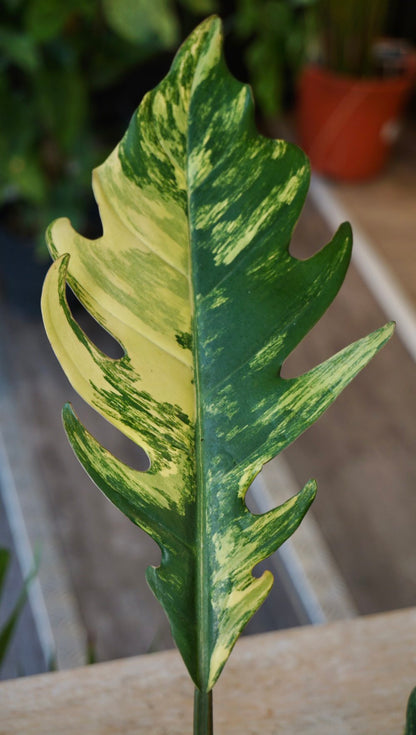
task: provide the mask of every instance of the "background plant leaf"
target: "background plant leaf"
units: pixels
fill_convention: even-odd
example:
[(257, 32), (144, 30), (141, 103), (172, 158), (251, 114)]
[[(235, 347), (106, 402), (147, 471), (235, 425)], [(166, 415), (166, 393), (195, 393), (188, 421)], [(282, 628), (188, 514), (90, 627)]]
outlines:
[[(316, 484), (310, 481), (298, 495), (266, 514), (255, 516), (245, 506), (245, 493), (262, 466), (312, 424), (390, 336), (391, 324), (354, 344), (306, 374), (286, 380), (279, 375), (282, 363), (331, 303), (342, 282), (350, 259), (351, 237), (349, 225), (343, 225), (327, 246), (311, 259), (300, 262), (288, 253), (291, 234), (301, 210), (309, 184), (309, 165), (303, 153), (293, 145), (264, 138), (255, 130), (251, 92), (230, 75), (223, 60), (220, 21), (212, 17), (199, 26), (182, 46), (167, 77), (142, 102), (118, 148), (94, 174), (93, 185), (103, 224), (103, 236), (93, 242), (78, 235), (64, 218), (54, 222), (48, 233), (49, 248), (55, 259), (45, 283), (42, 308), (49, 339), (72, 384), (84, 399), (149, 454), (150, 470), (138, 473), (115, 458), (90, 435), (67, 405), (63, 411), (66, 430), (76, 454), (101, 490), (128, 516), (154, 538), (162, 550), (161, 565), (148, 570), (147, 580), (169, 616), (173, 635), (198, 689), (211, 690), (242, 628), (269, 593), (273, 578), (270, 572), (254, 578), (252, 568), (271, 553), (295, 530), (313, 500)], [(122, 345), (125, 355), (114, 361), (98, 350), (74, 320), (65, 298), (66, 280), (86, 308)]]
[(416, 735), (416, 686), (412, 691), (409, 697), (407, 706), (406, 719), (406, 724), (405, 731), (404, 735)]
[(179, 26), (175, 11), (174, 4), (169, 0), (154, 0), (150, 3), (146, 0), (103, 0), (103, 11), (110, 27), (128, 41), (141, 43), (145, 46), (151, 43), (164, 48), (172, 48), (178, 42), (179, 34)]
[[(39, 561), (36, 557), (33, 568), (24, 580), (19, 595), (10, 612), (0, 629), (0, 665), (3, 663), (14, 634), (22, 612), (27, 600), (29, 588), (30, 584), (38, 572)], [(8, 572), (11, 560), (11, 554), (9, 550), (4, 548), (0, 548), (0, 600), (1, 602), (4, 591), (6, 577)]]

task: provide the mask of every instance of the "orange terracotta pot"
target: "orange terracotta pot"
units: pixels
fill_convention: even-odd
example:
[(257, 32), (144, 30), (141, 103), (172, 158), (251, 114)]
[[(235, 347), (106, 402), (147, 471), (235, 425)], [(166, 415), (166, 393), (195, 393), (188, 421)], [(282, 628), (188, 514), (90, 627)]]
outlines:
[(415, 64), (412, 56), (405, 74), (383, 79), (359, 79), (338, 75), (318, 66), (309, 66), (304, 69), (300, 79), (298, 94), (297, 123), (299, 143), (311, 159), (312, 167), (317, 171), (337, 179), (350, 180), (361, 180), (370, 178), (378, 173), (385, 163), (393, 143), (396, 139), (402, 112), (409, 96), (415, 79)]

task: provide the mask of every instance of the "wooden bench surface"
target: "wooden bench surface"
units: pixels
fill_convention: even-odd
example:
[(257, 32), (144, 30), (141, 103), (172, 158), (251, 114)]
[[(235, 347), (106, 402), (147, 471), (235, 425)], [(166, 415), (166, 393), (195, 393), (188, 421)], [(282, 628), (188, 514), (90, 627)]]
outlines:
[[(215, 735), (344, 735), (402, 735), (407, 698), (416, 681), (416, 608), (315, 627), (308, 627), (248, 637), (239, 641), (214, 691)], [(63, 672), (41, 675), (0, 684), (0, 735), (103, 735), (149, 733), (153, 735), (181, 735), (192, 732), (192, 710), (193, 688), (177, 652), (171, 651), (115, 661)]]

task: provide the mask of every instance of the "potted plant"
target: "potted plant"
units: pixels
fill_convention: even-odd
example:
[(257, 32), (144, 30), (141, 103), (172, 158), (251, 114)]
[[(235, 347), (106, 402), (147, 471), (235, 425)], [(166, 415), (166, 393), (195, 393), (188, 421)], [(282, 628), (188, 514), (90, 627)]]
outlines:
[(363, 3), (359, 0), (320, 0), (315, 9), (316, 63), (306, 65), (300, 75), (298, 93), (297, 124), (299, 141), (309, 156), (313, 167), (318, 171), (338, 179), (361, 180), (375, 175), (382, 169), (399, 129), (400, 117), (412, 88), (415, 76), (415, 57), (403, 42), (382, 40), (388, 9), (388, 0), (369, 0)]
[[(103, 235), (96, 241), (77, 235), (66, 218), (55, 221), (48, 230), (47, 242), (54, 260), (43, 288), (42, 309), (47, 335), (70, 381), (85, 400), (149, 454), (149, 470), (141, 473), (127, 466), (99, 444), (66, 404), (63, 415), (67, 435), (79, 460), (102, 491), (125, 514), (154, 538), (163, 552), (160, 567), (148, 567), (147, 580), (168, 615), (174, 638), (195, 685), (195, 735), (212, 733), (212, 690), (242, 629), (267, 596), (273, 581), (270, 571), (253, 577), (253, 566), (273, 552), (297, 528), (315, 496), (315, 481), (308, 481), (302, 491), (277, 508), (256, 516), (245, 505), (246, 490), (263, 465), (313, 423), (392, 335), (391, 323), (364, 337), (305, 374), (287, 380), (280, 376), (281, 364), (331, 304), (343, 281), (351, 255), (351, 229), (345, 222), (328, 245), (305, 262), (292, 257), (288, 250), (291, 235), (306, 197), (310, 169), (304, 152), (288, 142), (268, 140), (256, 132), (251, 94), (227, 70), (222, 53), (221, 23), (212, 17), (199, 26), (183, 44), (166, 78), (144, 98), (120, 144), (94, 175), (94, 189), (103, 224)], [(123, 346), (123, 356), (115, 360), (102, 353), (81, 329), (71, 313), (65, 295), (66, 282), (88, 310)]]

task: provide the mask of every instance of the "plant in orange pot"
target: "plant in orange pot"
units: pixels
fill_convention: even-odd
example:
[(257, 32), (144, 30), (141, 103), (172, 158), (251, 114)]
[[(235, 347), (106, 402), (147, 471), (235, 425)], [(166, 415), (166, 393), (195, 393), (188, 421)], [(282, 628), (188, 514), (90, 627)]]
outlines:
[(315, 27), (318, 62), (305, 66), (299, 80), (297, 123), (300, 144), (307, 152), (315, 170), (338, 179), (361, 180), (375, 176), (384, 166), (396, 137), (402, 113), (413, 86), (416, 70), (416, 57), (402, 41), (380, 40), (385, 29), (388, 7), (388, 0), (345, 0), (341, 3), (337, 0), (320, 0), (315, 9)]

